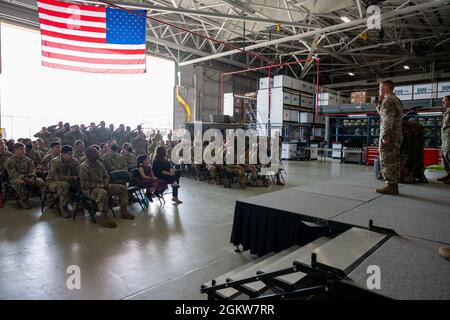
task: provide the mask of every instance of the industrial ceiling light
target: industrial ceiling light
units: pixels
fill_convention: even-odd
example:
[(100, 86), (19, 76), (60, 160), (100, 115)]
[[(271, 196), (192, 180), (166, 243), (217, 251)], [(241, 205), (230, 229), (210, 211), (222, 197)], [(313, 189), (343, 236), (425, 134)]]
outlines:
[(341, 16), (340, 18), (343, 22), (348, 23), (352, 21), (347, 17), (345, 16)]
[(356, 75), (354, 73), (350, 72), (349, 71), (348, 75), (352, 76)]
[(402, 67), (406, 70), (409, 70), (411, 68), (407, 65), (405, 65)]

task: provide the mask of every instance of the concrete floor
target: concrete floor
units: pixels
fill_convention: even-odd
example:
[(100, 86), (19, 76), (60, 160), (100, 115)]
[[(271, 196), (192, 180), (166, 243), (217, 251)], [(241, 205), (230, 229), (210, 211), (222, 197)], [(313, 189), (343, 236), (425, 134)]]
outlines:
[[(105, 229), (91, 223), (88, 218), (78, 217), (76, 221), (60, 218), (54, 210), (48, 209), (42, 216), (37, 205), (31, 210), (18, 210), (12, 200), (8, 201), (0, 212), (0, 299), (206, 299), (199, 291), (201, 284), (214, 277), (257, 258), (244, 253), (236, 254), (229, 242), (235, 201), (241, 199), (283, 188), (275, 186), (264, 188), (228, 189), (188, 178), (181, 178), (180, 198), (185, 202), (177, 207), (169, 202), (162, 208), (152, 203), (147, 212), (141, 212), (137, 204), (129, 210), (137, 216), (134, 221), (118, 221), (118, 229)], [(288, 183), (284, 188), (325, 181), (370, 171), (373, 167), (314, 161), (310, 162), (287, 162)], [(81, 273), (81, 289), (69, 290), (65, 284), (69, 275), (66, 271), (70, 265), (79, 265)]]

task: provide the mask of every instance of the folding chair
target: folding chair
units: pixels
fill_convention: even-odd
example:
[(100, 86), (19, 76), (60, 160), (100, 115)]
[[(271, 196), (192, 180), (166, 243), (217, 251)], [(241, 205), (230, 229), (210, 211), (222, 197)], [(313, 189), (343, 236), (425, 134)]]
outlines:
[(47, 201), (47, 196), (49, 195), (53, 197), (54, 201), (47, 207), (52, 208), (56, 206), (58, 208), (58, 212), (61, 214), (60, 210), (59, 209), (59, 198), (56, 192), (53, 192), (49, 190), (49, 187), (46, 183), (44, 194), (42, 198), (41, 199), (41, 213), (45, 212), (44, 211), (45, 206), (48, 204)]
[[(80, 202), (84, 204), (84, 209), (88, 210), (88, 212), (94, 224), (96, 223), (96, 219), (95, 218), (96, 214), (99, 210), (98, 209), (98, 205), (96, 201), (85, 196), (81, 189), (74, 196), (75, 208), (73, 212), (72, 219), (75, 220), (76, 216), (77, 215)], [(110, 197), (108, 203), (109, 208), (111, 211), (114, 217), (116, 217), (116, 215), (111, 205), (112, 203), (112, 197)]]

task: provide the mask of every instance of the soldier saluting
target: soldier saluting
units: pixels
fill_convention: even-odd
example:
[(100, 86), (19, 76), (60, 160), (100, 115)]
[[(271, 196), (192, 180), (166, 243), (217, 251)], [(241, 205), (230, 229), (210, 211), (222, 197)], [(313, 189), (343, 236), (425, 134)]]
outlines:
[(376, 189), (377, 193), (383, 194), (398, 195), (399, 164), (400, 150), (402, 139), (402, 120), (403, 106), (401, 101), (393, 94), (394, 85), (392, 81), (387, 80), (380, 83), (379, 88), (379, 95), (380, 105), (376, 106), (381, 119), (379, 143), (380, 165), (382, 174), (387, 185), (383, 188)]

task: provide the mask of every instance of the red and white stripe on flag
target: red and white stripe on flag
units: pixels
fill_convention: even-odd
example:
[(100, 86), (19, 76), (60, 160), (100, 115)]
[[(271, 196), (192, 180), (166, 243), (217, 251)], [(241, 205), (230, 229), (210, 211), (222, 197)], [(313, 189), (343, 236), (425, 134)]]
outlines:
[(107, 43), (106, 34), (106, 8), (86, 5), (81, 5), (53, 0), (37, 0), (41, 34), (42, 52), (42, 65), (47, 67), (94, 73), (112, 73), (121, 74), (144, 73), (146, 69), (145, 60), (145, 44), (117, 44)]

